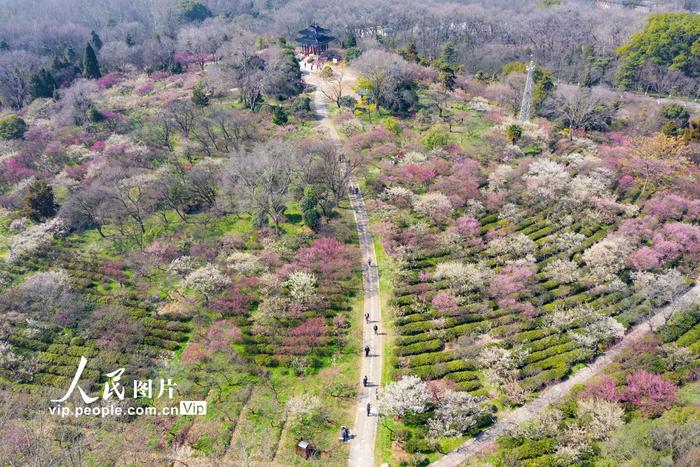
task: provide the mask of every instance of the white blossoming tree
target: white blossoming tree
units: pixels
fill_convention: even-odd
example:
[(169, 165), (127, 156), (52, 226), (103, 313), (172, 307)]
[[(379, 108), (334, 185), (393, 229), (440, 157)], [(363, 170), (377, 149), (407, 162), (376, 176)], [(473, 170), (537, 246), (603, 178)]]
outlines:
[(435, 280), (447, 280), (452, 288), (462, 292), (467, 292), (482, 289), (491, 279), (493, 275), (491, 270), (483, 265), (470, 263), (466, 264), (455, 261), (448, 261), (437, 265), (433, 276)]
[(218, 270), (216, 266), (209, 264), (194, 271), (187, 275), (184, 281), (185, 286), (203, 295), (207, 301), (213, 295), (221, 291), (231, 283), (230, 279)]
[(625, 333), (625, 327), (612, 317), (601, 317), (588, 325), (576, 330), (568, 332), (570, 337), (581, 346), (589, 348), (594, 348), (599, 345), (608, 343), (616, 339), (622, 338)]
[(545, 267), (544, 271), (545, 275), (560, 284), (568, 284), (577, 281), (579, 277), (579, 268), (577, 263), (573, 261), (562, 259), (557, 259)]
[(596, 283), (600, 284), (612, 281), (617, 278), (616, 274), (624, 268), (626, 259), (632, 248), (627, 239), (621, 236), (610, 236), (600, 241), (592, 246), (583, 253), (582, 257), (588, 268), (591, 279)]
[(486, 412), (481, 399), (464, 392), (447, 391), (441, 399), (433, 415), (428, 422), (430, 436), (434, 438), (445, 436), (459, 436), (467, 433), (469, 429), (476, 425), (479, 420)]
[(425, 382), (415, 376), (404, 376), (400, 380), (390, 383), (384, 390), (381, 398), (380, 405), (383, 412), (400, 418), (407, 414), (417, 414), (425, 412), (430, 407), (434, 400), (433, 395)]
[(306, 303), (314, 297), (317, 285), (317, 280), (314, 274), (303, 271), (294, 271), (289, 275), (285, 284), (289, 291), (289, 295), (295, 300), (302, 303)]

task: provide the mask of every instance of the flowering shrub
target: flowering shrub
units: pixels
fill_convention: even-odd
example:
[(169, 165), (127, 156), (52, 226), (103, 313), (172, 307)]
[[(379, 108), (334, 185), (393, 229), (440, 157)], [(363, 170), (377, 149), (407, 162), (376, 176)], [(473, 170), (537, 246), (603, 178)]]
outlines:
[(482, 415), (486, 414), (486, 410), (483, 405), (483, 399), (476, 397), (464, 392), (447, 391), (440, 400), (436, 409), (433, 415), (428, 422), (430, 436), (435, 439), (444, 436), (460, 436), (466, 434), (470, 428), (476, 425)]
[(492, 271), (484, 266), (472, 263), (467, 264), (451, 261), (438, 264), (436, 268), (433, 276), (435, 280), (448, 280), (453, 287), (460, 291), (465, 292), (480, 289), (492, 278)]
[(608, 282), (616, 278), (616, 274), (624, 268), (627, 256), (630, 252), (630, 245), (627, 239), (619, 235), (617, 236), (609, 236), (594, 245), (583, 253), (582, 259), (588, 266), (591, 278), (597, 283)]

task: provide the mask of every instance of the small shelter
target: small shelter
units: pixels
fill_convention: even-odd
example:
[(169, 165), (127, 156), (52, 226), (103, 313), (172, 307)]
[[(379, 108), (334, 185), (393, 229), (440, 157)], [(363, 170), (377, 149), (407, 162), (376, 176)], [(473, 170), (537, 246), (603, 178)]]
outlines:
[(310, 458), (315, 457), (316, 452), (314, 447), (307, 441), (301, 440), (296, 447), (296, 454), (306, 459)]
[(313, 54), (318, 55), (328, 49), (328, 45), (332, 42), (336, 40), (336, 38), (330, 35), (330, 30), (322, 27), (316, 23), (312, 23), (309, 27), (299, 31), (299, 37), (296, 38), (296, 42), (301, 46), (304, 55), (308, 55)]

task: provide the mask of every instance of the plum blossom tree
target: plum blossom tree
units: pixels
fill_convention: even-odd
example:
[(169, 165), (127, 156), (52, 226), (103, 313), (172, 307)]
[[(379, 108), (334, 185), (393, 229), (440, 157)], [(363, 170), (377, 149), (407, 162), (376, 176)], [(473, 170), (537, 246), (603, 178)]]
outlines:
[(248, 276), (255, 276), (267, 271), (267, 265), (263, 262), (255, 255), (248, 252), (236, 251), (229, 255), (226, 260), (226, 264), (227, 268), (237, 274)]
[(625, 386), (622, 392), (622, 400), (627, 403), (639, 409), (645, 416), (655, 416), (668, 409), (678, 400), (676, 386), (657, 375), (643, 370), (640, 370), (628, 376)]
[(600, 399), (612, 402), (618, 402), (622, 397), (617, 387), (617, 381), (609, 375), (604, 375), (598, 380), (586, 385), (586, 388), (582, 391), (581, 396), (588, 399)]
[(447, 229), (448, 232), (457, 234), (464, 243), (468, 246), (480, 246), (483, 242), (480, 236), (480, 231), (481, 225), (477, 219), (469, 215), (463, 215), (456, 219), (452, 225)]
[(579, 277), (579, 268), (577, 263), (573, 261), (562, 259), (558, 259), (546, 265), (544, 273), (553, 280), (561, 284), (568, 284), (577, 281)]
[(426, 217), (436, 224), (441, 224), (447, 221), (452, 216), (453, 209), (448, 197), (442, 193), (436, 192), (431, 192), (417, 197), (414, 202), (414, 209), (418, 214)]
[(487, 282), (489, 282), (493, 274), (491, 270), (483, 265), (470, 263), (466, 264), (454, 261), (449, 261), (438, 264), (436, 268), (433, 276), (435, 280), (447, 280), (454, 289), (461, 292), (466, 292), (483, 288)]
[(483, 406), (483, 400), (464, 392), (451, 391), (447, 391), (440, 400), (437, 407), (428, 422), (430, 437), (435, 438), (443, 436), (459, 436), (468, 432), (468, 430), (476, 425), (481, 417), (488, 412)]
[(486, 376), (496, 385), (502, 385), (507, 381), (517, 379), (520, 367), (523, 363), (529, 352), (526, 350), (518, 349), (510, 350), (494, 346), (484, 347), (478, 358), (479, 364), (486, 369)]
[[(633, 272), (631, 275), (635, 291), (650, 305), (644, 317), (648, 322), (651, 330), (651, 319), (658, 311), (659, 307), (671, 302), (687, 288), (684, 276), (676, 269), (670, 269), (665, 272), (658, 274), (650, 272)], [(666, 318), (668, 319), (674, 313), (670, 312)]]
[(433, 396), (428, 385), (419, 378), (415, 376), (404, 376), (400, 380), (390, 383), (383, 391), (380, 403), (383, 412), (400, 418), (409, 414), (419, 414), (427, 411), (433, 403)]
[(451, 313), (455, 311), (458, 306), (456, 298), (452, 294), (445, 292), (438, 292), (433, 298), (431, 302), (435, 309), (443, 313)]
[(540, 200), (549, 201), (556, 201), (564, 197), (568, 192), (571, 179), (566, 168), (562, 165), (550, 159), (544, 158), (537, 160), (530, 165), (527, 173), (523, 177), (527, 187), (528, 193)]
[(537, 250), (537, 244), (524, 234), (519, 233), (509, 236), (496, 238), (488, 242), (486, 253), (490, 256), (497, 257), (502, 260), (509, 259), (519, 259), (524, 258), (529, 259)]
[(613, 281), (617, 276), (615, 275), (624, 268), (627, 256), (630, 253), (631, 247), (627, 239), (619, 235), (609, 236), (592, 246), (582, 254), (582, 258), (588, 267), (590, 277), (596, 283), (603, 283)]
[(188, 274), (185, 278), (183, 284), (187, 287), (203, 295), (206, 301), (210, 299), (212, 295), (216, 294), (228, 286), (231, 282), (229, 278), (219, 271), (218, 267), (208, 264)]
[(314, 274), (303, 271), (294, 271), (289, 275), (285, 284), (289, 291), (290, 296), (295, 300), (301, 303), (305, 303), (311, 300), (314, 296), (316, 292), (317, 280)]
[(654, 269), (660, 266), (663, 259), (663, 255), (651, 247), (643, 246), (631, 254), (628, 259), (629, 266), (638, 271), (645, 271)]
[(573, 341), (586, 348), (595, 348), (600, 345), (608, 343), (624, 336), (625, 330), (624, 326), (612, 317), (600, 317), (578, 330), (570, 331), (568, 334)]

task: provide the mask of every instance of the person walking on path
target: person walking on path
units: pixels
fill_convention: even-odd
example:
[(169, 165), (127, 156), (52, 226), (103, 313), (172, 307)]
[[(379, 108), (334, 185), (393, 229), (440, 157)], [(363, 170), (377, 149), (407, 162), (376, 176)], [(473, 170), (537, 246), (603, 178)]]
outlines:
[(376, 336), (378, 333), (378, 325), (375, 324), (373, 327), (374, 333)]
[(370, 348), (369, 346), (365, 346), (364, 350), (366, 358), (367, 357), (368, 357), (370, 352)]
[(367, 387), (368, 385), (368, 377), (365, 375), (363, 378), (363, 387)]
[(371, 412), (371, 405), (372, 404), (368, 403), (366, 409), (368, 418), (370, 416)]
[(369, 323), (369, 316), (370, 316), (368, 312), (366, 313), (365, 314), (365, 319), (366, 323)]

